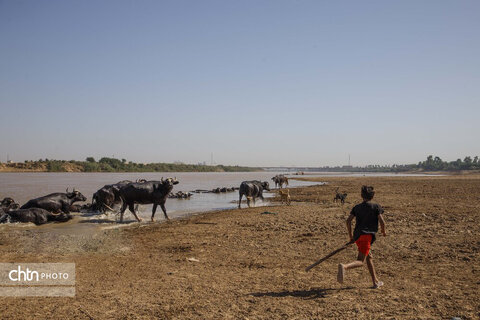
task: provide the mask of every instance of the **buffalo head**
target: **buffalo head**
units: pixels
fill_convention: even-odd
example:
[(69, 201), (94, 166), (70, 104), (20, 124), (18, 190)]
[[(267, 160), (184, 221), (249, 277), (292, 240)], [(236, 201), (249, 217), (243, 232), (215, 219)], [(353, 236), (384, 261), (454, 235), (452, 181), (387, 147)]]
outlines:
[(172, 186), (177, 184), (180, 182), (175, 178), (177, 177), (173, 178), (168, 178), (164, 180), (163, 177), (162, 177), (161, 181), (164, 186)]
[(68, 188), (67, 187), (66, 193), (68, 198), (73, 200), (73, 202), (82, 201), (86, 201), (87, 199), (85, 196), (78, 191), (74, 189), (73, 190), (72, 192), (68, 192)]
[(14, 203), (16, 202), (11, 198), (9, 197), (5, 197), (1, 202), (1, 208), (2, 208), (6, 211), (15, 210), (19, 208), (20, 207), (18, 203)]
[(14, 203), (15, 203), (13, 199), (9, 197), (4, 198), (1, 202), (1, 205), (5, 207), (7, 207)]
[(270, 191), (269, 184), (267, 181), (263, 181), (265, 182), (262, 182), (262, 186), (264, 190)]

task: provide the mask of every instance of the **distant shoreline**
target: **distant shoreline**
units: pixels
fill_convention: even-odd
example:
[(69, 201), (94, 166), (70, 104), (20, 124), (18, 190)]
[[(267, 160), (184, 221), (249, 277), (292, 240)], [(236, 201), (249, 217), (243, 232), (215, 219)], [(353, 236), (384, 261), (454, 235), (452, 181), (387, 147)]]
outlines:
[(240, 166), (214, 165), (198, 164), (170, 163), (140, 163), (128, 162), (124, 159), (120, 160), (112, 158), (102, 158), (98, 162), (91, 158), (87, 158), (87, 161), (78, 161), (72, 160), (68, 161), (62, 160), (45, 160), (18, 162), (0, 163), (0, 172), (27, 172), (31, 173), (40, 172), (80, 172), (91, 173), (95, 172), (102, 173), (112, 173), (117, 172), (121, 173), (136, 172), (134, 173), (143, 172), (256, 172), (263, 171), (263, 168)]
[(85, 161), (42, 159), (34, 161), (0, 163), (0, 172), (75, 172), (122, 173), (161, 172), (279, 172), (299, 176), (315, 174), (375, 174), (393, 174), (460, 175), (480, 173), (480, 162), (478, 156), (472, 157), (465, 157), (464, 161), (460, 160), (448, 162), (443, 161), (438, 157), (428, 156), (427, 160), (417, 164), (384, 166), (376, 165), (370, 165), (362, 167), (349, 166), (321, 167), (258, 167), (222, 165), (208, 165), (204, 162), (196, 164), (186, 164), (181, 162), (169, 163), (137, 163), (123, 159), (104, 157), (97, 161), (92, 157), (87, 157)]
[[(341, 175), (364, 174), (368, 175), (377, 174), (390, 174), (394, 177), (396, 172), (400, 175), (413, 175), (417, 174), (424, 175), (465, 175), (480, 174), (480, 170), (443, 171), (423, 171), (419, 170), (417, 171), (404, 171), (400, 172), (384, 171), (353, 171), (337, 172), (325, 171), (305, 172), (302, 175), (298, 175), (294, 172), (284, 172), (289, 178), (301, 180), (308, 180), (308, 176), (322, 174), (328, 176)], [(214, 170), (207, 171), (205, 170), (196, 170), (184, 171), (180, 170), (150, 171), (83, 171), (77, 170), (55, 171), (49, 171), (45, 169), (24, 169), (8, 167), (3, 167), (4, 164), (0, 164), (0, 173), (139, 173), (172, 172), (179, 173), (177, 172), (190, 173), (217, 173), (240, 172), (268, 172), (260, 168), (251, 170), (234, 170), (236, 171)]]

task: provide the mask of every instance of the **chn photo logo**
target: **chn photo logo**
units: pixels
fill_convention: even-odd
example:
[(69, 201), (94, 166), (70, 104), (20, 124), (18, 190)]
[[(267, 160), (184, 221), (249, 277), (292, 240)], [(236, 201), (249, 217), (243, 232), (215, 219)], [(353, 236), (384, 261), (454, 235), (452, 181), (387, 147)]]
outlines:
[(66, 273), (56, 272), (46, 273), (44, 272), (40, 273), (37, 271), (32, 271), (27, 266), (26, 270), (22, 270), (21, 266), (18, 264), (18, 268), (10, 271), (8, 275), (10, 280), (15, 282), (22, 281), (27, 281), (29, 282), (34, 281), (38, 282), (40, 278), (41, 279), (50, 280), (54, 280), (61, 279), (68, 280), (70, 274)]
[(75, 263), (0, 263), (0, 296), (66, 296), (71, 297), (75, 296)]

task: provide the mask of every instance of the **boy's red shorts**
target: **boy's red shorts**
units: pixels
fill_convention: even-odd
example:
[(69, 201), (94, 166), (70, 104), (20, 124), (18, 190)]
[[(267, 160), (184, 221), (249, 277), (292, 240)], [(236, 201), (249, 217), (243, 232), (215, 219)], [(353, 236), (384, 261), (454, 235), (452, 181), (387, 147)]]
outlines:
[(368, 255), (371, 247), (372, 235), (368, 234), (369, 235), (361, 235), (355, 242), (358, 248), (359, 253), (360, 252), (366, 256)]

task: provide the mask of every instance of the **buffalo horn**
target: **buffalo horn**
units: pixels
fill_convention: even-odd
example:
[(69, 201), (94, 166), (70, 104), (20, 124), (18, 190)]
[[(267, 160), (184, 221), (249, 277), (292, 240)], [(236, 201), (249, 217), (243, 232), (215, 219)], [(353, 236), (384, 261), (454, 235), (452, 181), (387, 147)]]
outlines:
[(103, 206), (105, 206), (105, 207), (113, 212), (116, 210), (113, 209), (109, 206), (104, 203), (103, 202)]
[(67, 186), (66, 193), (70, 193), (68, 191), (68, 187)]

